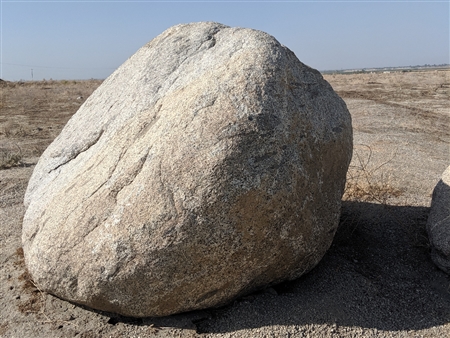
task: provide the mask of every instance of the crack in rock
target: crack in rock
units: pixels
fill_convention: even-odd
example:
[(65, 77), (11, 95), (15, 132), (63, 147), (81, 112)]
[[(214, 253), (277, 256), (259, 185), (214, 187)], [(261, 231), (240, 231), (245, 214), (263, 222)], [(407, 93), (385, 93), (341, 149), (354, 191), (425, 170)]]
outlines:
[(82, 153), (85, 152), (98, 142), (104, 132), (103, 128), (96, 136), (85, 144), (80, 147), (79, 145), (74, 145), (68, 155), (65, 156), (65, 158), (62, 163), (59, 164), (48, 172), (49, 173), (56, 170), (62, 166), (75, 159)]

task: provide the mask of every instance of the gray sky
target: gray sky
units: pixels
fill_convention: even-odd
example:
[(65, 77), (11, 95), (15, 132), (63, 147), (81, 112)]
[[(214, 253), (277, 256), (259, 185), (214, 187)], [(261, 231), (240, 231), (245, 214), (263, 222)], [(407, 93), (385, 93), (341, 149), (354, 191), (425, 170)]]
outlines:
[(292, 50), (303, 63), (320, 70), (345, 69), (449, 63), (449, 1), (282, 1), (75, 1), (37, 1), (1, 0), (1, 31), (0, 78), (7, 80), (31, 80), (31, 68), (34, 80), (49, 79), (74, 79), (105, 78), (147, 42), (174, 24), (202, 21), (215, 21), (231, 26), (238, 26), (262, 30), (272, 35)]

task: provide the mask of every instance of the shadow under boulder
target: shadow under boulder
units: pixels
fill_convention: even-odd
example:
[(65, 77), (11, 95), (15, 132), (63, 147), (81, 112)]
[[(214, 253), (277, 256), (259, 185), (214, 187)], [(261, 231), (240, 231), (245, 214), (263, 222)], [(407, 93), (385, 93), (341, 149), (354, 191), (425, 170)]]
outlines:
[(304, 330), (310, 324), (328, 324), (334, 326), (336, 333), (346, 334), (346, 328), (350, 327), (354, 330), (367, 328), (372, 330), (389, 331), (419, 330), (450, 323), (450, 278), (432, 263), (429, 256), (429, 248), (426, 230), (426, 223), (429, 211), (428, 207), (397, 206), (360, 202), (343, 202), (341, 221), (332, 246), (316, 268), (297, 280), (281, 283), (272, 287), (276, 292), (259, 293), (239, 300), (232, 306), (211, 313), (210, 317), (197, 323), (198, 332), (209, 333), (233, 332), (237, 330), (277, 325), (298, 326), (299, 330)]

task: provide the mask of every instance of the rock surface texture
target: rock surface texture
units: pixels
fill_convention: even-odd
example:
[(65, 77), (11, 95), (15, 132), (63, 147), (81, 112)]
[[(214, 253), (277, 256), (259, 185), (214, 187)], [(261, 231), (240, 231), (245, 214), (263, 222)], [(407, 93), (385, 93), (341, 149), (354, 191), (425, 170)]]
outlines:
[(293, 53), (268, 34), (259, 31), (203, 22), (172, 27), (143, 47), (112, 74), (85, 102), (42, 156), (34, 171), (25, 196), (26, 212), (23, 223), (23, 244), (26, 264), (35, 282), (41, 289), (65, 299), (94, 308), (130, 316), (162, 316), (184, 311), (222, 305), (236, 297), (271, 284), (299, 277), (317, 264), (331, 244), (338, 223), (346, 173), (352, 153), (351, 117), (344, 103), (317, 71), (302, 64)]
[(430, 215), (428, 216), (427, 229), (432, 249), (431, 254), (432, 259), (437, 266), (450, 275), (450, 165), (444, 172), (441, 179), (436, 186), (433, 192)]

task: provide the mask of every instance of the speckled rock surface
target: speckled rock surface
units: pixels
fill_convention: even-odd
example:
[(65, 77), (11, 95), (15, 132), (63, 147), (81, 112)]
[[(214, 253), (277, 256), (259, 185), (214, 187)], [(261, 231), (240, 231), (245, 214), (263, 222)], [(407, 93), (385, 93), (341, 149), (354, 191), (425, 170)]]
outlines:
[(190, 310), (222, 305), (238, 296), (274, 283), (299, 277), (317, 264), (330, 246), (338, 224), (346, 173), (352, 152), (351, 119), (345, 104), (318, 72), (302, 64), (292, 52), (266, 33), (250, 29), (232, 28), (216, 23), (197, 23), (172, 27), (143, 47), (112, 74), (87, 100), (41, 157), (33, 173), (26, 192), (22, 239), (26, 264), (36, 284), (43, 290), (68, 300), (94, 308), (130, 316), (162, 316)]
[(437, 266), (450, 275), (450, 165), (444, 172), (441, 179), (436, 186), (433, 193), (431, 208), (427, 224), (427, 230), (432, 249), (431, 254), (432, 259)]

